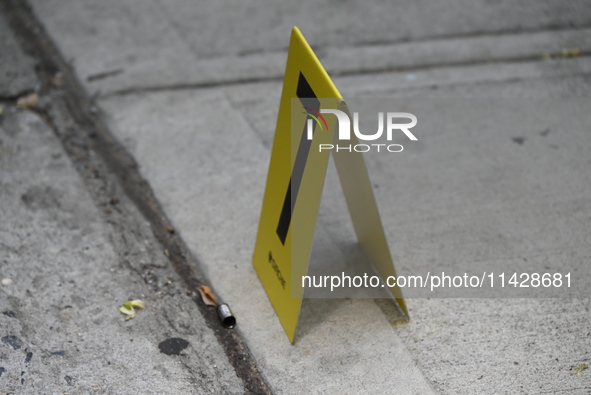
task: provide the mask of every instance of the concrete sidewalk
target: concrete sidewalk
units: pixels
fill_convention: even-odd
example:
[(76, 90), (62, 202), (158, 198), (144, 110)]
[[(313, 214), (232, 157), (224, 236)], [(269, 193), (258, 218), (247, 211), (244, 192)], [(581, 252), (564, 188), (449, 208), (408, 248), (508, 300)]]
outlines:
[[(0, 247), (2, 254), (0, 277), (3, 281), (0, 290), (0, 391), (4, 394), (64, 394), (93, 393), (116, 394), (143, 393), (244, 393), (245, 386), (235, 373), (215, 335), (209, 328), (180, 278), (175, 272), (155, 239), (150, 226), (109, 175), (106, 168), (88, 166), (82, 153), (74, 164), (55, 133), (66, 134), (68, 129), (81, 127), (71, 119), (48, 118), (42, 111), (58, 104), (48, 95), (36, 106), (36, 112), (16, 107), (13, 100), (2, 100), (0, 122)], [(10, 48), (15, 56), (8, 66), (20, 74), (18, 78), (3, 80), (2, 98), (32, 91), (40, 86), (33, 67), (36, 62), (16, 48)], [(128, 299), (142, 299), (147, 307), (128, 322), (117, 310)], [(4, 42), (16, 42), (2, 15), (0, 19), (0, 31)]]
[[(409, 299), (412, 324), (393, 326), (389, 304), (369, 299), (309, 299), (304, 302), (296, 344), (290, 345), (250, 264), (271, 147), (289, 31), (298, 24), (345, 97), (454, 98), (589, 98), (591, 91), (591, 8), (585, 1), (476, 1), (388, 3), (377, 2), (327, 4), (222, 1), (197, 5), (190, 0), (157, 1), (30, 0), (35, 14), (95, 104), (90, 108), (80, 107), (103, 125), (134, 158), (177, 235), (183, 239), (207, 281), (233, 309), (239, 323), (235, 332), (245, 343), (255, 370), (274, 393), (406, 393), (411, 394), (590, 393), (590, 371), (573, 374), (575, 367), (591, 362), (591, 294), (561, 299)], [(55, 119), (59, 88), (46, 89), (31, 70), (23, 78), (29, 81), (5, 94), (2, 148), (2, 200), (2, 251), (9, 257), (2, 265), (0, 276), (15, 281), (2, 289), (2, 310), (16, 313), (0, 316), (1, 336), (16, 336), (23, 346), (13, 350), (11, 337), (0, 348), (5, 371), (0, 377), (0, 388), (17, 393), (84, 393), (226, 393), (254, 391), (224, 342), (220, 340), (168, 263), (162, 246), (137, 210), (137, 200), (127, 198), (108, 165), (101, 172), (112, 191), (85, 178), (74, 157), (70, 164), (41, 116), (12, 109), (15, 94), (40, 88), (57, 135), (69, 130), (69, 119)], [(562, 129), (532, 121), (516, 132), (509, 118), (500, 120), (500, 128), (434, 130), (421, 135), (419, 144), (395, 159), (378, 155), (366, 157), (390, 246), (399, 274), (471, 264), (478, 270), (509, 270), (534, 261), (547, 270), (572, 269), (583, 284), (590, 282), (591, 139), (584, 112)], [(328, 179), (327, 192), (338, 203), (325, 207), (318, 228), (343, 245), (354, 241), (334, 177)], [(117, 305), (138, 294), (150, 306), (126, 324), (116, 312)], [(177, 336), (191, 343), (178, 357), (159, 353), (158, 343)], [(31, 58), (22, 53), (22, 70), (31, 69)], [(46, 299), (53, 308), (34, 315)], [(40, 239), (24, 244), (27, 232)], [(115, 213), (118, 219), (114, 228), (109, 219)], [(86, 268), (80, 261), (99, 262)], [(57, 261), (51, 267), (34, 263)], [(473, 124), (484, 112), (471, 115)]]

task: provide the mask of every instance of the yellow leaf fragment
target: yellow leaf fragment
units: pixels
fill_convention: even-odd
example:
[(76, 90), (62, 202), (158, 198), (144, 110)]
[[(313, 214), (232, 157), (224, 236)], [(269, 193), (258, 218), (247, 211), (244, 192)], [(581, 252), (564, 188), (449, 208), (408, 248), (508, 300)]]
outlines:
[(123, 306), (118, 310), (123, 314), (128, 315), (134, 314), (134, 310), (132, 309), (128, 309), (127, 307)]
[(129, 302), (132, 307), (138, 309), (144, 309), (144, 302), (140, 300), (133, 300)]
[(209, 287), (205, 285), (203, 285), (198, 290), (204, 303), (207, 305), (212, 306), (216, 306), (218, 305), (217, 300), (215, 296)]
[(585, 362), (586, 363), (582, 363), (574, 369), (573, 373), (578, 377), (582, 377), (583, 371), (587, 370), (589, 368), (589, 364)]
[(143, 309), (145, 306), (143, 301), (139, 300), (132, 300), (124, 303), (119, 309), (119, 310), (121, 314), (125, 315), (126, 321), (135, 317), (135, 309)]
[(563, 57), (567, 58), (572, 57), (576, 57), (581, 55), (581, 51), (579, 48), (576, 47), (572, 48), (563, 50), (562, 55)]
[(127, 317), (125, 318), (131, 317), (132, 319), (135, 315), (135, 312), (133, 308), (130, 309), (124, 306), (120, 307), (119, 311)]

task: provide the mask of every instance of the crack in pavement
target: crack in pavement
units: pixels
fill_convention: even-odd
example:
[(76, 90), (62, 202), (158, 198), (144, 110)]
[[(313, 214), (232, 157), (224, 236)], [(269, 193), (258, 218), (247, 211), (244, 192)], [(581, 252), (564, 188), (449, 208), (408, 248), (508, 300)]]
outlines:
[[(391, 66), (360, 69), (353, 71), (342, 70), (331, 71), (332, 77), (345, 77), (371, 75), (394, 73), (414, 72), (445, 68), (458, 68), (472, 66), (495, 64), (514, 64), (525, 63), (535, 61), (544, 62), (545, 60), (540, 56), (535, 56), (530, 55), (519, 57), (509, 57), (490, 59), (450, 62), (441, 62), (437, 64), (431, 64), (408, 66)], [(145, 93), (153, 93), (169, 91), (197, 90), (204, 89), (221, 88), (260, 83), (279, 82), (283, 79), (282, 75), (257, 78), (230, 79), (222, 81), (168, 84), (150, 86), (132, 87), (112, 91), (105, 94), (98, 94), (96, 99), (108, 99), (114, 97), (131, 95)], [(591, 51), (583, 51), (575, 58), (591, 58)], [(547, 54), (552, 57), (560, 55), (557, 53)]]
[[(496, 58), (492, 61), (488, 60), (448, 62), (442, 63), (435, 65), (427, 65), (408, 67), (407, 66), (401, 67), (369, 68), (355, 71), (335, 71), (331, 72), (331, 76), (341, 77), (345, 77), (397, 73), (426, 71), (436, 69), (453, 68), (457, 68), (482, 65), (489, 65), (493, 63), (497, 65), (504, 64), (511, 64), (528, 63), (534, 61), (544, 62), (541, 56), (524, 56), (519, 58)], [(173, 84), (165, 84), (158, 86), (154, 86), (132, 87), (114, 91), (101, 95), (97, 95), (96, 99), (108, 99), (113, 97), (147, 93), (194, 90), (230, 87), (259, 83), (278, 82), (282, 81), (283, 76), (270, 76), (262, 78), (249, 78), (229, 80), (214, 82), (204, 82)], [(571, 59), (591, 59), (591, 51), (581, 51), (580, 55)], [(495, 82), (508, 82), (526, 80), (526, 78), (513, 78), (504, 80), (495, 80)], [(400, 88), (395, 91), (402, 90), (417, 89), (416, 88)], [(451, 86), (455, 84), (443, 84), (442, 86)], [(553, 53), (549, 56), (558, 56), (558, 54)], [(483, 80), (484, 84), (489, 81)]]

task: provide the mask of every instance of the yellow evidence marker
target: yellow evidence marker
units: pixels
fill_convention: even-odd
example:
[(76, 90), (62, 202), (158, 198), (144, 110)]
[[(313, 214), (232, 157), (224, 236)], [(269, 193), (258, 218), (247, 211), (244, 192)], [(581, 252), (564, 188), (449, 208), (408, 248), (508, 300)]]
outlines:
[[(337, 139), (336, 116), (322, 117), (320, 109), (340, 110), (350, 115), (346, 105), (339, 92), (298, 28), (294, 27), (292, 31), (276, 128), (253, 259), (253, 265), (289, 339), (293, 344), (303, 295), (302, 279), (307, 273), (316, 222), (329, 158), (330, 150), (320, 150), (320, 144), (329, 144)], [(334, 160), (358, 240), (383, 282), (389, 276), (396, 275), (362, 152), (333, 151)], [(408, 319), (408, 314), (400, 288), (396, 286), (386, 287)], [(351, 132), (350, 143), (357, 144), (359, 139)]]

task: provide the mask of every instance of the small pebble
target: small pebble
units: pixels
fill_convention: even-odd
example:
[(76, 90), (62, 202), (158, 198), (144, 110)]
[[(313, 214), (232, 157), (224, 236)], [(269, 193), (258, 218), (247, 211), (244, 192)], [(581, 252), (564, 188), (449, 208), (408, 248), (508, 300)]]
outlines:
[(5, 286), (11, 285), (13, 283), (12, 279), (8, 278), (5, 278), (1, 280), (1, 284)]

